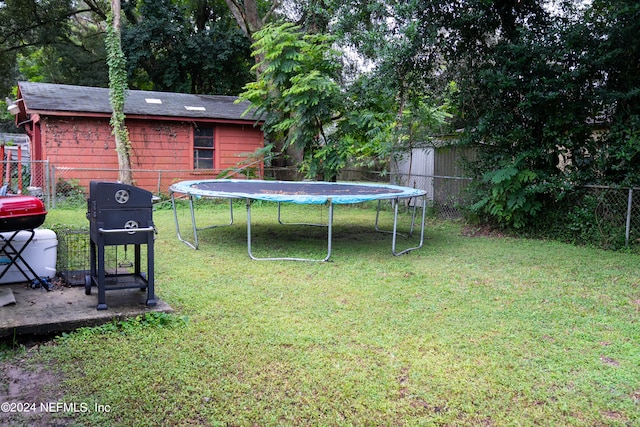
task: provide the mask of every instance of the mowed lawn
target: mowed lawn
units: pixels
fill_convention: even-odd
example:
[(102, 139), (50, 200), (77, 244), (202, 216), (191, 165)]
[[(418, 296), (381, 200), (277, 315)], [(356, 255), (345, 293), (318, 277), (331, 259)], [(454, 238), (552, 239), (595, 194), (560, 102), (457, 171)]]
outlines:
[[(246, 211), (238, 204), (233, 226), (202, 231), (197, 252), (177, 240), (171, 209), (158, 209), (153, 216), (158, 229), (155, 270), (157, 295), (176, 310), (170, 317), (82, 330), (40, 347), (30, 362), (58, 373), (64, 401), (103, 405), (110, 411), (67, 414), (77, 425), (130, 426), (182, 425), (229, 426), (431, 426), (631, 426), (640, 424), (640, 257), (632, 253), (617, 253), (553, 242), (501, 237), (467, 237), (460, 223), (428, 220), (424, 248), (399, 257), (391, 256), (391, 236), (374, 231), (375, 207), (336, 207), (332, 262), (252, 261), (246, 253)], [(255, 256), (281, 255), (323, 257), (326, 252), (325, 228), (278, 225), (275, 205), (260, 202), (252, 209)], [(285, 206), (283, 221), (326, 221), (326, 211), (318, 207)], [(200, 207), (196, 213), (200, 225), (225, 222), (229, 216), (225, 204)], [(51, 210), (46, 223), (87, 225), (83, 211)], [(188, 234), (188, 208), (179, 209), (183, 230)], [(381, 227), (390, 229), (391, 211), (382, 212)], [(399, 249), (418, 240), (398, 238)], [(404, 215), (401, 229), (406, 229), (408, 219)]]

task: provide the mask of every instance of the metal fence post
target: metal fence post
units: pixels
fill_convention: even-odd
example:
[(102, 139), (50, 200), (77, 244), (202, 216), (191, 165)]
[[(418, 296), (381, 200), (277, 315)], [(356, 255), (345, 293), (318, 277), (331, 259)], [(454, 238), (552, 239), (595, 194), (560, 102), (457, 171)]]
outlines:
[(50, 177), (49, 175), (50, 180), (49, 183), (51, 187), (52, 200), (53, 208), (57, 207), (56, 206), (57, 196), (56, 192), (55, 173), (55, 166), (54, 164), (50, 164)]
[(625, 242), (625, 246), (629, 245), (630, 232), (631, 224), (632, 202), (633, 202), (633, 188), (629, 188), (628, 197), (628, 201), (627, 212), (626, 221)]
[(46, 200), (48, 209), (52, 209), (53, 205), (53, 199), (51, 191), (50, 178), (50, 165), (48, 160), (45, 160), (43, 164), (44, 174), (45, 174), (44, 178), (43, 187), (43, 192), (46, 196)]

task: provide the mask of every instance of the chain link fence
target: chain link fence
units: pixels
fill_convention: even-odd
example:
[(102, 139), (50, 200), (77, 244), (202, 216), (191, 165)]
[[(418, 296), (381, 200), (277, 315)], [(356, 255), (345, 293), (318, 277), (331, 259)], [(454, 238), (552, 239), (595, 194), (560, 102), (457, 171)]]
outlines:
[(580, 187), (567, 198), (565, 211), (566, 227), (572, 234), (573, 240), (579, 243), (588, 243), (607, 248), (616, 249), (626, 246), (640, 245), (640, 188), (632, 187), (621, 187), (594, 185)]
[(16, 194), (20, 194), (33, 195), (42, 198), (46, 203), (48, 207), (51, 207), (55, 191), (51, 184), (51, 169), (48, 161), (38, 161), (26, 159), (27, 160), (4, 160), (0, 162), (2, 169), (2, 192), (7, 195)]
[[(52, 185), (55, 189), (55, 198), (53, 202), (53, 207), (84, 204), (88, 195), (88, 185), (91, 180), (104, 181), (118, 181), (118, 169), (106, 168), (73, 168), (52, 166), (50, 174)], [(153, 170), (137, 169), (132, 171), (136, 184), (148, 190), (157, 195), (167, 194), (169, 186), (174, 183), (176, 176), (187, 176), (194, 171), (170, 170)], [(184, 179), (214, 178), (215, 174), (204, 175)]]
[[(591, 244), (607, 248), (640, 245), (640, 188), (618, 187), (593, 185), (577, 188), (564, 200), (552, 231), (559, 238), (583, 244)], [(3, 180), (8, 194), (28, 194), (40, 197), (44, 200), (48, 209), (68, 206), (85, 208), (88, 189), (81, 184), (93, 180), (117, 180), (117, 169), (76, 169), (55, 167), (46, 161), (2, 161)], [(472, 179), (455, 176), (407, 176), (360, 169), (343, 170), (338, 179), (344, 181), (377, 182), (416, 186), (427, 190), (430, 214), (439, 218), (456, 219), (461, 217), (470, 200), (466, 190)], [(175, 176), (183, 173), (189, 179), (209, 179), (219, 177), (217, 173), (193, 175), (193, 171), (153, 170), (133, 170), (135, 180), (146, 182), (145, 188), (162, 197), (167, 196), (169, 186), (176, 180)], [(304, 179), (296, 170), (289, 168), (265, 168), (263, 177), (267, 179), (294, 180)]]

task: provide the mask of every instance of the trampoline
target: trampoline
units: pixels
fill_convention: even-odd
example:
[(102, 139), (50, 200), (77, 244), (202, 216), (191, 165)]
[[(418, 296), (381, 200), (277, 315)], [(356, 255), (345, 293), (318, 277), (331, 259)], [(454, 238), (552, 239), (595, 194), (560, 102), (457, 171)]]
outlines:
[[(194, 249), (199, 249), (198, 231), (210, 228), (233, 225), (233, 199), (242, 199), (246, 200), (247, 216), (247, 250), (251, 259), (260, 260), (328, 261), (332, 254), (333, 204), (355, 204), (370, 201), (378, 201), (375, 223), (375, 231), (392, 234), (392, 253), (395, 257), (423, 247), (426, 206), (426, 191), (413, 188), (386, 184), (304, 181), (278, 181), (223, 179), (180, 181), (169, 187), (178, 239)], [(257, 257), (253, 255), (251, 236), (251, 204), (255, 199), (277, 203), (278, 222), (283, 225), (302, 225), (323, 226), (327, 228), (327, 255), (321, 259), (278, 257)], [(230, 215), (228, 223), (197, 228), (193, 198), (228, 198)], [(326, 224), (295, 223), (286, 223), (281, 220), (281, 203), (310, 204), (324, 204), (328, 206), (328, 216)], [(398, 231), (398, 208), (401, 200), (408, 201), (407, 206), (411, 205), (412, 212), (409, 236), (414, 232), (417, 208), (421, 207), (420, 241), (417, 246), (397, 251), (396, 246)], [(176, 194), (181, 194), (188, 197), (193, 235), (193, 243), (183, 238), (180, 229), (175, 200)], [(384, 200), (392, 201), (394, 208), (393, 230), (380, 230), (378, 225), (381, 203)]]

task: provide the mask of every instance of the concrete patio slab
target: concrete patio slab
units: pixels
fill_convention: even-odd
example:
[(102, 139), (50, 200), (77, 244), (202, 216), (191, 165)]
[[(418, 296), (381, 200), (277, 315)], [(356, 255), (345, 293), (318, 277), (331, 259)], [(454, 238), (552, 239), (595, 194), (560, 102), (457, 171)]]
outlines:
[(84, 286), (64, 287), (58, 287), (48, 292), (42, 288), (32, 289), (25, 283), (0, 285), (5, 294), (10, 288), (16, 303), (0, 307), (0, 337), (31, 334), (39, 335), (70, 331), (86, 326), (95, 326), (107, 323), (115, 319), (119, 320), (132, 317), (152, 311), (161, 312), (172, 312), (173, 310), (168, 304), (156, 297), (157, 304), (153, 307), (147, 307), (145, 303), (147, 293), (138, 289), (125, 289), (109, 290), (106, 294), (107, 310), (97, 311), (97, 289), (93, 290), (92, 295), (86, 295)]

